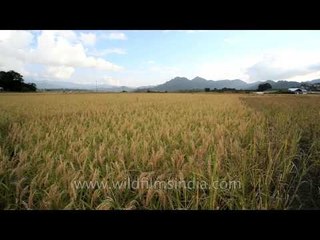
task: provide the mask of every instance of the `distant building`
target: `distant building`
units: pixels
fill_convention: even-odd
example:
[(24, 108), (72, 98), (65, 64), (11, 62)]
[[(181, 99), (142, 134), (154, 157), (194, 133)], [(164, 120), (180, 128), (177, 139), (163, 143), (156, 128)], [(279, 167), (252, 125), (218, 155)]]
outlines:
[(288, 91), (296, 94), (307, 94), (307, 90), (306, 90), (302, 88), (289, 88)]

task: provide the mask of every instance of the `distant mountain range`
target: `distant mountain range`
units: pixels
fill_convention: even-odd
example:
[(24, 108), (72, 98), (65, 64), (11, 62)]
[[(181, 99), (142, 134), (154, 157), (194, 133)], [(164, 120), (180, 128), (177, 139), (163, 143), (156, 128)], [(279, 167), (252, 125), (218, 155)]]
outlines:
[(64, 89), (73, 90), (77, 89), (78, 90), (105, 91), (117, 92), (124, 91), (132, 91), (135, 89), (130, 87), (122, 86), (115, 86), (107, 84), (101, 84), (96, 86), (95, 84), (80, 84), (76, 83), (59, 81), (49, 80), (42, 80), (26, 79), (25, 82), (27, 83), (32, 82), (36, 84), (38, 89)]
[[(281, 80), (277, 81), (270, 80), (264, 81), (260, 81), (252, 83), (248, 83), (239, 79), (229, 80), (207, 80), (201, 77), (197, 77), (191, 80), (184, 77), (175, 77), (175, 78), (164, 83), (156, 86), (145, 86), (137, 88), (133, 88), (124, 86), (114, 86), (106, 84), (101, 85), (89, 84), (80, 84), (69, 82), (65, 82), (48, 80), (44, 80), (38, 81), (31, 79), (26, 80), (25, 82), (34, 82), (37, 86), (38, 89), (71, 89), (88, 90), (109, 91), (113, 92), (130, 91), (140, 90), (141, 91), (145, 90), (158, 91), (169, 91), (167, 92), (175, 91), (192, 90), (208, 88), (212, 89), (233, 88), (239, 90), (253, 90), (257, 89), (259, 84), (264, 83), (270, 83), (273, 89), (285, 89), (297, 87), (300, 87), (301, 82)], [(303, 82), (312, 84), (316, 83), (320, 83), (320, 79), (317, 79), (309, 81)]]
[[(239, 79), (231, 80), (216, 80), (218, 81), (209, 80), (199, 77), (197, 77), (191, 80), (183, 77), (177, 77), (171, 80), (152, 88), (152, 90), (159, 91), (173, 91), (184, 90), (201, 89), (208, 88), (212, 89), (233, 88), (238, 90), (242, 89), (243, 90), (253, 90), (257, 89), (259, 84), (264, 83), (270, 83), (273, 89), (285, 89), (297, 87), (300, 87), (301, 82), (289, 81), (284, 80), (274, 81), (270, 80), (264, 81), (260, 81), (252, 83), (248, 83)], [(309, 81), (304, 83), (320, 83), (320, 78), (315, 80)]]

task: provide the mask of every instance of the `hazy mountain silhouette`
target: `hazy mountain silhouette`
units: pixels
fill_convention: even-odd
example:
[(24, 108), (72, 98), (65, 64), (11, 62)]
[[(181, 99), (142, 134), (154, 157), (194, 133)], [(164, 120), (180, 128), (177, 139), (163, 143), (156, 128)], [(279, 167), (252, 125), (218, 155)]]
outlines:
[[(199, 77), (195, 77), (194, 79), (190, 80), (184, 77), (176, 77), (162, 84), (154, 86), (143, 86), (135, 88), (128, 87), (124, 86), (115, 86), (107, 84), (101, 84), (97, 86), (98, 91), (111, 91), (115, 92), (128, 91), (140, 90), (163, 91), (172, 91), (195, 90), (197, 89), (202, 90), (205, 88), (215, 89), (232, 88), (239, 90), (241, 89), (246, 90), (256, 90), (259, 84), (264, 83), (270, 83), (273, 89), (286, 89), (294, 87), (300, 87), (301, 83), (302, 82), (281, 80), (277, 81), (270, 80), (264, 81), (259, 81), (252, 83), (248, 83), (239, 79), (229, 80), (207, 80), (203, 78)], [(92, 90), (96, 90), (96, 84), (80, 84), (76, 83), (59, 81), (49, 80), (42, 80), (26, 79), (26, 82), (33, 82), (37, 84), (38, 89), (71, 89)], [(320, 83), (320, 79), (315, 79), (313, 80), (303, 82), (306, 83), (310, 83), (311, 84)]]
[(135, 89), (133, 88), (132, 88), (124, 86), (115, 86), (107, 84), (97, 84), (82, 84), (70, 82), (61, 81), (47, 80), (40, 80), (28, 79), (27, 82), (33, 82), (37, 84), (38, 89), (71, 89), (86, 90), (90, 90), (107, 91), (112, 91), (116, 92), (125, 91), (131, 91)]
[[(152, 90), (159, 91), (173, 91), (186, 90), (201, 89), (208, 88), (212, 89), (217, 88), (215, 89), (230, 88), (248, 90), (253, 90), (257, 89), (259, 84), (269, 82), (273, 89), (286, 89), (292, 87), (299, 87), (301, 83), (299, 82), (281, 80), (276, 82), (271, 80), (265, 81), (260, 81), (252, 83), (248, 83), (239, 79), (231, 80), (217, 80), (215, 81), (211, 80), (207, 80), (201, 77), (197, 77), (191, 80), (183, 77), (177, 77), (171, 80), (152, 88)], [(320, 81), (320, 80), (312, 80), (315, 81)]]

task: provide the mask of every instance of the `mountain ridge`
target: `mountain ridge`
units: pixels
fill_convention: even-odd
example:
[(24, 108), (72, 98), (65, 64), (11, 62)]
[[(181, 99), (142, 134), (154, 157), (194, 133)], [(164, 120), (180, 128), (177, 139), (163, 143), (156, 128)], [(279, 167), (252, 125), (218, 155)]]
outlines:
[(87, 90), (110, 91), (118, 92), (125, 91), (145, 90), (158, 91), (173, 91), (196, 90), (202, 90), (205, 88), (215, 89), (232, 88), (239, 90), (256, 90), (259, 84), (264, 83), (270, 83), (273, 89), (286, 89), (294, 87), (299, 87), (303, 83), (310, 83), (308, 84), (320, 83), (320, 79), (315, 79), (308, 81), (303, 82), (282, 80), (274, 81), (275, 80), (257, 81), (252, 83), (248, 83), (240, 79), (208, 80), (204, 78), (198, 76), (192, 79), (191, 80), (185, 77), (180, 77), (178, 76), (162, 84), (149, 86), (134, 87), (120, 86), (116, 86), (108, 84), (101, 84), (96, 86), (95, 84), (82, 84), (69, 82), (46, 80), (41, 80), (27, 79), (26, 82), (33, 82), (37, 85), (38, 89), (76, 89)]
[(214, 89), (233, 88), (239, 90), (256, 90), (259, 84), (264, 83), (270, 83), (273, 89), (285, 89), (297, 87), (300, 87), (302, 83), (310, 83), (308, 84), (320, 83), (320, 79), (316, 79), (302, 82), (294, 81), (280, 80), (276, 81), (272, 80), (258, 81), (252, 83), (248, 83), (240, 79), (235, 79), (229, 80), (231, 79), (217, 80), (208, 80), (197, 76), (190, 80), (184, 77), (176, 77), (162, 84), (160, 84), (149, 90), (160, 91), (178, 91), (185, 90), (202, 89), (207, 88)]

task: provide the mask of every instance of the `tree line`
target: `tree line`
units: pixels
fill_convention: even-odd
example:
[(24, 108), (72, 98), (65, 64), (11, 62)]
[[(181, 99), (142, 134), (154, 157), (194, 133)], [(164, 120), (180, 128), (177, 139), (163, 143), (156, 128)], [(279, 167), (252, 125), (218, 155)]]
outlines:
[(0, 89), (1, 87), (3, 91), (22, 92), (34, 92), (38, 89), (37, 88), (35, 83), (25, 83), (22, 75), (19, 73), (11, 70), (11, 71), (6, 72), (4, 71), (0, 71)]

